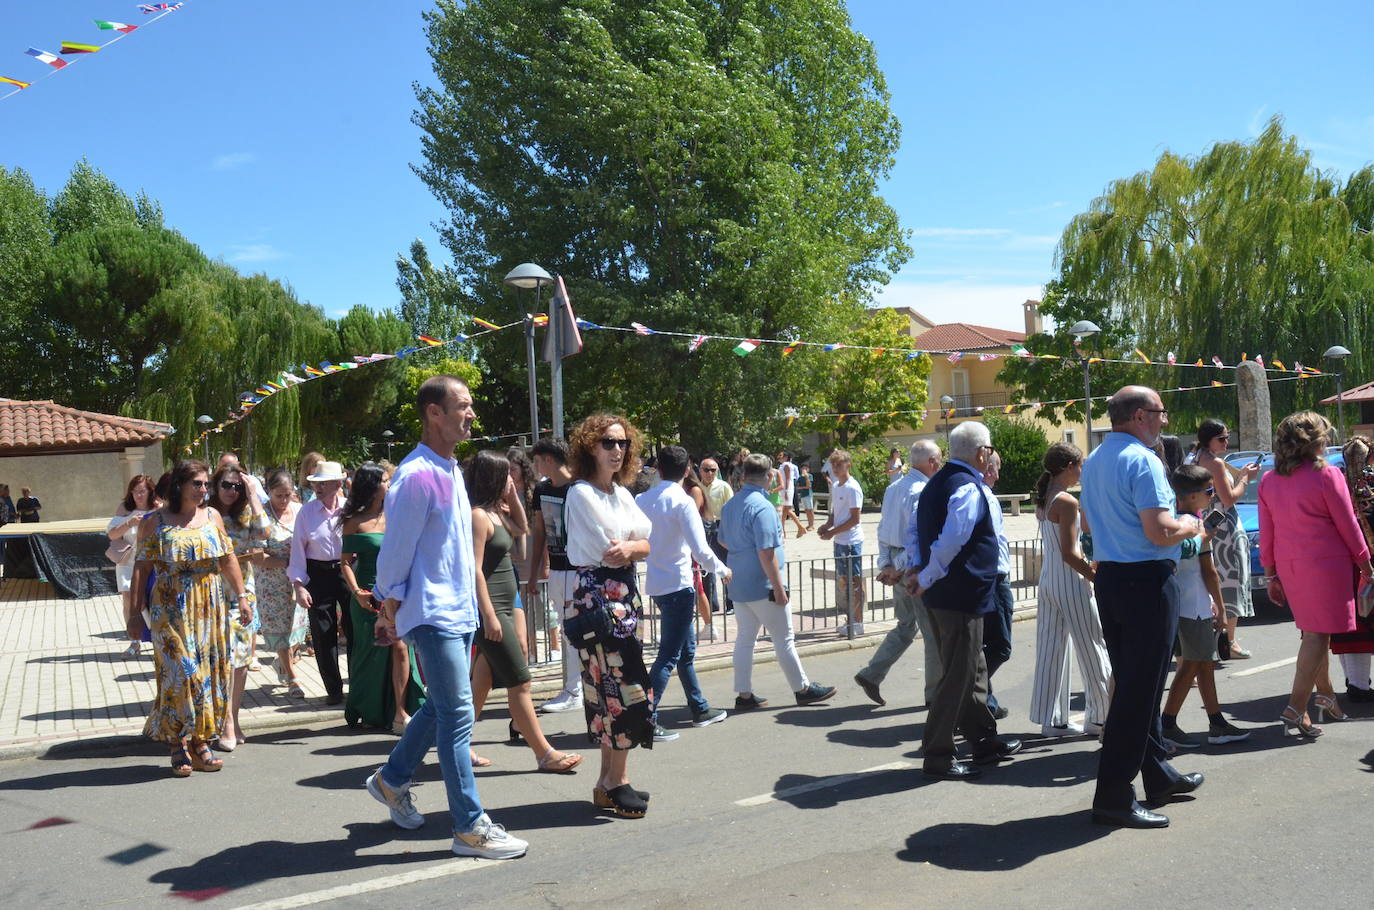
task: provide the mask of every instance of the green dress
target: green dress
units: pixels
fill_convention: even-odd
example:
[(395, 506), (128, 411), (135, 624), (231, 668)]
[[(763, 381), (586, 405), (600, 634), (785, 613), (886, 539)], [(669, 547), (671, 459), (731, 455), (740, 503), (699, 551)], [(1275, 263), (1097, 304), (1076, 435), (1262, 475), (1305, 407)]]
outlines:
[[(349, 642), (349, 682), (345, 713), (348, 724), (390, 729), (396, 714), (391, 676), (391, 647), (379, 647), (374, 644), (374, 629), (378, 614), (360, 606), (355, 598), (349, 598), (354, 633)], [(358, 587), (369, 591), (375, 583), (377, 558), (384, 534), (377, 532), (345, 534), (342, 539), (342, 552), (354, 555), (352, 567)], [(423, 703), (424, 693), (413, 649), (409, 649), (410, 677), (406, 691), (406, 714), (413, 715)]]

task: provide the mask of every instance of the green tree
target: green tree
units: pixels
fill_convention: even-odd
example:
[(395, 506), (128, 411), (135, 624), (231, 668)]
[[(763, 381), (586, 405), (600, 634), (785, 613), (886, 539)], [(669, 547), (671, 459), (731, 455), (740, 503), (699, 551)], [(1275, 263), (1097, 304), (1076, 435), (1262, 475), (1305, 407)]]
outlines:
[(996, 493), (1031, 493), (1038, 478), (1042, 472), (1042, 464), (1048, 441), (1042, 429), (1038, 426), (1027, 421), (995, 415), (988, 415), (983, 418), (991, 434), (991, 441), (1001, 458), (1001, 468)]
[[(851, 414), (867, 414), (871, 416), (848, 418), (834, 426), (840, 447), (859, 445), (912, 422), (910, 411), (923, 407), (927, 400), (927, 382), (931, 363), (927, 354), (913, 359), (861, 349), (843, 350), (830, 353), (812, 353), (807, 356), (830, 359), (825, 380), (816, 385), (815, 410)], [(849, 343), (862, 348), (910, 348), (910, 338), (901, 331), (907, 327), (907, 320), (891, 309), (880, 308), (870, 311), (860, 326), (848, 333)]]
[(31, 345), (45, 260), (51, 247), (46, 199), (24, 170), (8, 171), (0, 166), (0, 325), (7, 327), (0, 335), (0, 386), (6, 396), (19, 398), (36, 397), (38, 378), (34, 373), (35, 359)]
[[(482, 374), (476, 365), (469, 361), (455, 358), (444, 358), (421, 364), (413, 363), (406, 366), (395, 430), (397, 444), (414, 445), (420, 438), (422, 428), (415, 402), (420, 386), (425, 380), (438, 375), (453, 375), (464, 381), (475, 396), (482, 383)], [(477, 416), (473, 426), (473, 434), (477, 435), (483, 424), (485, 409), (479, 397), (474, 403)]]
[[(1369, 376), (1370, 354), (1357, 340), (1368, 333), (1374, 313), (1374, 170), (1366, 166), (1341, 185), (1334, 175), (1318, 170), (1276, 116), (1255, 141), (1218, 143), (1194, 159), (1165, 152), (1151, 170), (1115, 182), (1066, 228), (1060, 245), (1058, 287), (1062, 291), (1054, 340), (1039, 340), (1030, 346), (1066, 350), (1068, 325), (1087, 316), (1109, 331), (1105, 349), (1120, 339), (1114, 357), (1139, 346), (1157, 356), (1171, 349), (1186, 358), (1217, 356), (1233, 365), (1245, 354), (1322, 367), (1321, 354), (1330, 344), (1343, 343), (1354, 352), (1345, 369), (1352, 382)], [(1202, 416), (1233, 413), (1234, 392), (1208, 389), (1167, 398), (1173, 429), (1186, 435)], [(1033, 396), (1060, 397), (1064, 373), (1077, 367), (1062, 361), (1057, 372), (1042, 365), (1011, 362), (1003, 375), (1010, 381), (1024, 379)], [(1275, 418), (1332, 393), (1330, 381), (1274, 382), (1270, 387)], [(1231, 383), (1233, 375), (1143, 367), (1130, 370), (1131, 377), (1161, 387), (1206, 386), (1213, 377)], [(1099, 387), (1114, 391), (1115, 375)]]
[[(756, 337), (810, 336), (834, 325), (859, 326), (863, 302), (909, 254), (895, 214), (876, 190), (893, 163), (899, 132), (871, 43), (854, 31), (840, 0), (570, 0), (443, 0), (425, 17), (438, 86), (420, 89), (416, 120), (425, 133), (421, 176), (450, 214), (440, 233), (453, 258), (455, 276), (483, 317), (505, 323), (534, 306), (531, 298), (502, 289), (501, 278), (514, 264), (532, 260), (564, 275), (579, 315), (600, 324), (624, 325), (635, 319), (660, 330)], [(566, 361), (568, 422), (593, 409), (610, 408), (631, 414), (651, 437), (682, 440), (697, 449), (722, 448), (801, 399), (823, 374), (795, 367), (779, 371), (776, 355), (738, 358), (720, 341), (689, 354), (684, 340), (589, 332), (585, 354)], [(525, 383), (523, 342), (513, 331), (483, 342), (494, 432), (521, 429)], [(539, 52), (529, 52), (529, 36), (539, 35)]]

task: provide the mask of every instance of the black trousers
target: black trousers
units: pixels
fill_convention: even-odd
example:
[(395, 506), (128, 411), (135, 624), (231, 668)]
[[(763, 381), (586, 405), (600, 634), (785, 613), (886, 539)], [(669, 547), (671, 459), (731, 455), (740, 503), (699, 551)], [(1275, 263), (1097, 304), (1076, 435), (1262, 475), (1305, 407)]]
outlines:
[(958, 731), (972, 744), (996, 735), (996, 723), (988, 706), (987, 669), (982, 647), (984, 616), (950, 610), (930, 608), (929, 612), (935, 639), (941, 657), (942, 673), (929, 706), (922, 744), (923, 767), (930, 770), (944, 770), (953, 763), (956, 755), (955, 735)]
[[(724, 563), (727, 559), (728, 551), (719, 541), (719, 533), (720, 521), (705, 521), (704, 528), (708, 544), (717, 557)], [(708, 573), (703, 570), (703, 584), (712, 613), (721, 611), (721, 606), (717, 590), (716, 579), (714, 573)], [(727, 587), (723, 584), (719, 587), (724, 596), (726, 609), (733, 609), (733, 602), (729, 595)]]
[(1159, 710), (1178, 626), (1179, 594), (1172, 560), (1127, 563), (1099, 562), (1095, 582), (1095, 593), (1107, 650), (1111, 659), (1115, 688), (1105, 724), (1093, 807), (1108, 810), (1130, 809), (1135, 798), (1133, 780), (1140, 774), (1146, 794), (1161, 791), (1180, 777), (1168, 762), (1163, 740)]
[(311, 598), (311, 607), (308, 612), (309, 627), (320, 677), (330, 698), (343, 698), (344, 688), (335, 651), (338, 643), (338, 622), (336, 618), (341, 612), (346, 636), (351, 644), (353, 636), (349, 599), (340, 574), (338, 561), (307, 560), (307, 591)]
[(1009, 660), (1012, 652), (1011, 640), (1014, 611), (1014, 601), (1008, 575), (999, 573), (994, 593), (995, 611), (985, 615), (983, 633), (983, 652), (987, 668), (990, 707), (997, 708), (997, 702), (992, 693), (991, 679), (999, 667)]

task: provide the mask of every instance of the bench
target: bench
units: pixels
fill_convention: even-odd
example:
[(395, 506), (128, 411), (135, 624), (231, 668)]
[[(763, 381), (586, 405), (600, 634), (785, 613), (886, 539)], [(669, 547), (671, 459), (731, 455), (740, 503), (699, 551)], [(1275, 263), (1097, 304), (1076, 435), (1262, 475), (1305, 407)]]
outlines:
[(995, 498), (1003, 505), (1009, 507), (1010, 514), (1018, 517), (1021, 513), (1022, 503), (1028, 502), (1030, 498), (1029, 494), (997, 494)]
[(812, 492), (813, 503), (816, 511), (828, 511), (830, 502), (830, 492)]

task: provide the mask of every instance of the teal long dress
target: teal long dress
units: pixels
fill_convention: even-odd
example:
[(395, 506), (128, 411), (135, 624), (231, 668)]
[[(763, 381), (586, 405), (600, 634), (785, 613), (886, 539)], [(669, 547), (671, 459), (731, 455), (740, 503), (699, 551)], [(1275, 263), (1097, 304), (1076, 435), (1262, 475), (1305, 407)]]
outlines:
[[(373, 643), (377, 614), (360, 606), (355, 598), (349, 598), (354, 633), (349, 642), (349, 684), (344, 718), (350, 724), (390, 729), (395, 715), (395, 702), (391, 677), (391, 647), (378, 647)], [(381, 532), (345, 534), (342, 539), (342, 552), (354, 555), (352, 569), (359, 588), (370, 591), (376, 579), (376, 563), (383, 536)], [(413, 715), (424, 702), (424, 692), (413, 649), (409, 653), (409, 678), (406, 689), (406, 714)]]

